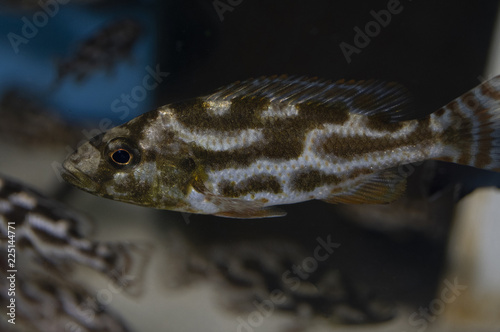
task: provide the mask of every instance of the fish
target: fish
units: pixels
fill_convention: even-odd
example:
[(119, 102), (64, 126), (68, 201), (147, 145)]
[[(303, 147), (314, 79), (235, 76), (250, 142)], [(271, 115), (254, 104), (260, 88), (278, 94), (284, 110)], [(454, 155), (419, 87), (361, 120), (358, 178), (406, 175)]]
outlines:
[[(209, 226), (193, 237), (193, 229), (171, 228), (164, 238), (168, 248), (166, 258), (168, 268), (163, 274), (166, 278), (165, 286), (177, 291), (182, 288), (194, 287), (197, 283), (209, 283), (218, 295), (216, 303), (233, 315), (237, 314), (246, 318), (248, 314), (256, 310), (256, 304), (269, 303), (273, 301), (273, 309), (285, 318), (287, 314), (295, 327), (301, 323), (308, 327), (312, 326), (314, 318), (326, 319), (332, 324), (364, 324), (387, 321), (394, 318), (396, 312), (391, 305), (377, 296), (364, 281), (352, 277), (337, 259), (331, 258), (317, 261), (314, 269), (306, 268), (307, 273), (302, 270), (317, 245), (311, 246), (307, 243), (308, 235), (298, 238), (292, 227), (278, 233), (268, 232), (242, 232), (241, 228), (225, 229), (224, 236), (218, 236), (219, 231)], [(336, 250), (342, 250), (341, 243), (329, 242), (334, 236), (321, 236), (334, 247), (333, 255), (337, 254)], [(239, 327), (235, 330), (245, 331), (249, 329)], [(279, 300), (274, 301), (276, 294), (280, 294)], [(275, 327), (273, 331), (284, 331)], [(322, 247), (319, 253), (324, 254)]]
[(65, 77), (73, 76), (77, 82), (82, 82), (94, 71), (105, 69), (109, 71), (114, 67), (117, 62), (124, 58), (129, 58), (134, 47), (141, 36), (142, 32), (142, 27), (138, 22), (132, 19), (121, 19), (110, 24), (104, 27), (95, 34), (82, 42), (72, 57), (59, 61), (58, 66), (58, 73), (56, 83), (60, 83)]
[[(58, 274), (54, 275), (53, 272), (37, 270), (36, 273), (22, 273), (18, 271), (15, 280), (15, 301), (16, 309), (14, 321), (7, 314), (5, 319), (0, 319), (0, 329), (5, 332), (28, 331), (44, 332), (48, 331), (57, 332), (77, 331), (82, 332), (127, 332), (131, 331), (127, 324), (107, 306), (101, 304), (92, 291), (81, 285), (68, 281), (66, 276)], [(0, 285), (0, 303), (4, 309), (11, 304), (9, 296), (9, 283), (3, 281)], [(9, 280), (10, 274), (6, 272), (6, 268), (1, 268), (0, 273), (1, 280)], [(8, 319), (16, 324), (7, 322)]]
[[(26, 185), (0, 174), (0, 247), (7, 252), (8, 244), (15, 245), (17, 254), (21, 253), (28, 259), (44, 265), (46, 269), (52, 269), (67, 274), (74, 265), (83, 265), (105, 275), (128, 294), (139, 295), (142, 291), (142, 275), (153, 247), (145, 243), (136, 243), (128, 241), (110, 242), (96, 241), (88, 238), (92, 223), (90, 219), (59, 202), (47, 197)], [(13, 240), (9, 237), (14, 235)]]
[(206, 96), (172, 103), (146, 113), (95, 137), (82, 145), (64, 161), (61, 174), (67, 182), (89, 193), (119, 201), (161, 209), (234, 218), (259, 218), (284, 216), (285, 212), (276, 206), (317, 199), (328, 203), (361, 204), (382, 204), (397, 200), (405, 191), (407, 174), (400, 166), (430, 159), (440, 160), (500, 172), (500, 75), (490, 79), (430, 114), (416, 119), (408, 90), (397, 84), (371, 80), (364, 81), (342, 80), (335, 82), (326, 80), (282, 75), (238, 81)]

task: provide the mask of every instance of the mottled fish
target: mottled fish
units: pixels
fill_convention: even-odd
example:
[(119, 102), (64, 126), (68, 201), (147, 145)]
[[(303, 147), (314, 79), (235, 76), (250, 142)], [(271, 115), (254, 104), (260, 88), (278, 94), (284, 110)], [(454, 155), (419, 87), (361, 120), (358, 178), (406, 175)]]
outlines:
[[(9, 297), (9, 283), (5, 282), (0, 283), (0, 303), (4, 309), (10, 304), (10, 298), (15, 298), (16, 310), (15, 325), (6, 321), (11, 318), (6, 315), (0, 319), (0, 331), (5, 332), (48, 332), (126, 332), (130, 331), (125, 322), (107, 306), (99, 303), (94, 291), (82, 287), (80, 283), (70, 282), (67, 275), (54, 275), (53, 271), (25, 271), (26, 267), (17, 272), (15, 282), (15, 297)], [(6, 272), (7, 267), (2, 266), (0, 273), (0, 278), (5, 281), (11, 275)]]
[(130, 56), (134, 46), (141, 35), (142, 30), (141, 26), (137, 21), (130, 19), (123, 19), (114, 22), (104, 27), (94, 35), (83, 41), (75, 53), (71, 58), (61, 61), (58, 66), (58, 82), (68, 76), (73, 76), (80, 82), (93, 72), (104, 69), (110, 71), (116, 64), (119, 61)]
[(398, 172), (398, 166), (428, 159), (442, 160), (500, 172), (500, 75), (485, 82), (431, 114), (419, 119), (407, 120), (411, 115), (406, 90), (396, 84), (376, 81), (344, 81), (332, 82), (315, 79), (272, 76), (237, 82), (206, 96), (163, 106), (104, 133), (84, 144), (64, 162), (62, 175), (68, 182), (91, 193), (116, 200), (157, 208), (237, 218), (252, 218), (281, 216), (285, 213), (271, 206), (317, 199), (332, 203), (385, 203), (393, 201), (404, 193), (406, 181), (405, 172)]
[[(87, 238), (90, 220), (56, 201), (48, 198), (37, 192), (15, 181), (0, 176), (0, 248), (6, 253), (10, 237), (14, 234), (14, 242), (16, 253), (23, 255), (39, 263), (44, 264), (52, 269), (64, 272), (76, 264), (87, 266), (106, 275), (128, 293), (136, 294), (141, 291), (141, 279), (147, 259), (150, 254), (150, 247), (144, 244), (137, 244), (129, 242), (99, 242)], [(22, 263), (27, 263), (18, 261), (14, 264)]]
[[(274, 304), (274, 310), (285, 316), (291, 314), (293, 320), (285, 325), (293, 325), (295, 329), (274, 328), (273, 331), (309, 331), (315, 317), (325, 318), (332, 324), (365, 324), (386, 321), (394, 317), (395, 311), (390, 304), (379, 298), (361, 279), (353, 278), (335, 259), (319, 261), (315, 269), (303, 269), (308, 256), (314, 250), (322, 255), (343, 250), (341, 244), (335, 242), (335, 237), (325, 236), (318, 237), (315, 249), (301, 241), (309, 237), (296, 238), (297, 229), (280, 230), (278, 237), (271, 231), (265, 234), (257, 231), (258, 237), (253, 237), (253, 232), (242, 232), (240, 228), (226, 228), (220, 237), (220, 231), (207, 227), (193, 240), (191, 229), (189, 235), (181, 229), (169, 229), (164, 242), (168, 245), (168, 267), (164, 274), (168, 282), (168, 286), (178, 291), (180, 287), (192, 286), (198, 282), (210, 283), (218, 295), (217, 302), (233, 313), (246, 314), (255, 310), (255, 303), (263, 303), (278, 293), (282, 295)], [(237, 331), (251, 330), (239, 327)], [(326, 247), (316, 246), (322, 242)]]

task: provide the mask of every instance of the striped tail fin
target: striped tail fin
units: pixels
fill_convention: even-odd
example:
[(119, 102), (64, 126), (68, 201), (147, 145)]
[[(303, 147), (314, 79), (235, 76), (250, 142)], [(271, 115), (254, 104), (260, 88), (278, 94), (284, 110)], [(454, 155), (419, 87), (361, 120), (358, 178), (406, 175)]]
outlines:
[(431, 114), (431, 124), (441, 132), (440, 139), (440, 156), (435, 159), (457, 163), (500, 172), (500, 75), (483, 83)]

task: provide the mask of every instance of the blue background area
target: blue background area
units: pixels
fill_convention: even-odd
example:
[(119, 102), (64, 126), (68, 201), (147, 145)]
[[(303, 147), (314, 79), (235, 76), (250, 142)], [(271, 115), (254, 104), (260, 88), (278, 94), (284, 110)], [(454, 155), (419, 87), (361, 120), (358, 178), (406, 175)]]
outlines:
[[(145, 99), (137, 103), (137, 107), (131, 108), (127, 117), (120, 119), (123, 114), (110, 111), (112, 102), (123, 94), (129, 94), (134, 86), (142, 85), (143, 76), (147, 75), (146, 66), (155, 67), (155, 22), (151, 7), (143, 5), (128, 5), (116, 6), (108, 10), (95, 10), (81, 6), (68, 4), (61, 5), (58, 12), (43, 25), (38, 28), (38, 33), (27, 42), (18, 45), (19, 50), (17, 54), (8, 36), (10, 32), (23, 37), (22, 29), (24, 25), (23, 16), (32, 23), (34, 15), (40, 15), (41, 7), (36, 11), (14, 12), (4, 12), (0, 17), (1, 23), (0, 32), (0, 95), (14, 87), (40, 98), (43, 104), (51, 106), (65, 118), (71, 121), (89, 120), (95, 123), (104, 118), (112, 119), (114, 126), (151, 109), (154, 91), (149, 91)], [(123, 18), (131, 18), (141, 23), (142, 33), (132, 50), (131, 57), (127, 59), (121, 58), (110, 71), (102, 70), (93, 71), (83, 82), (77, 82), (73, 76), (67, 76), (56, 87), (57, 69), (58, 61), (73, 56), (82, 41), (93, 36), (96, 32), (114, 21)]]

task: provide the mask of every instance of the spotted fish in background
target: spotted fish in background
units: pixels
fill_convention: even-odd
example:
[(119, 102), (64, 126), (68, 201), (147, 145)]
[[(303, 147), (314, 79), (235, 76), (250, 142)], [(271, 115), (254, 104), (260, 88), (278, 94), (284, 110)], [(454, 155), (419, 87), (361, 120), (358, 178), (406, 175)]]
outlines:
[(105, 69), (109, 71), (119, 61), (124, 58), (130, 57), (133, 48), (141, 35), (142, 28), (139, 23), (131, 19), (124, 19), (115, 22), (101, 29), (98, 33), (86, 40), (81, 44), (73, 57), (60, 62), (58, 66), (58, 77), (57, 82), (68, 76), (74, 76), (77, 81), (81, 82), (91, 73), (95, 71)]
[(105, 274), (119, 286), (127, 292), (134, 295), (141, 292), (141, 277), (148, 259), (150, 249), (148, 245), (125, 242), (110, 243), (94, 241), (86, 238), (86, 230), (90, 227), (88, 219), (72, 211), (67, 207), (5, 177), (0, 176), (0, 248), (5, 246), (5, 253), (7, 249), (7, 239), (9, 221), (15, 228), (16, 252), (27, 256), (34, 261), (48, 265), (52, 269), (58, 270), (62, 272), (66, 271), (75, 263), (84, 265)]
[[(164, 238), (168, 248), (166, 258), (167, 268), (164, 273), (167, 286), (177, 291), (183, 287), (190, 287), (199, 282), (210, 283), (218, 294), (217, 303), (221, 304), (233, 314), (244, 315), (255, 310), (255, 303), (261, 303), (280, 292), (282, 301), (275, 303), (274, 310), (284, 316), (291, 315), (293, 329), (289, 330), (275, 327), (273, 331), (310, 331), (315, 317), (333, 324), (366, 324), (385, 321), (394, 318), (396, 311), (388, 301), (380, 298), (360, 278), (354, 278), (344, 271), (335, 260), (319, 262), (317, 268), (309, 274), (305, 280), (290, 272), (299, 270), (304, 259), (314, 249), (305, 244), (289, 229), (281, 231), (279, 235), (257, 233), (259, 237), (253, 238), (251, 232), (241, 232), (241, 228), (234, 232), (225, 228), (223, 236), (215, 235), (208, 226), (193, 241), (191, 230), (171, 228)], [(325, 236), (326, 241), (333, 246), (327, 249), (336, 253), (337, 248), (342, 248), (341, 243), (329, 242), (335, 237)], [(252, 330), (237, 327), (237, 331)]]
[(405, 190), (406, 179), (403, 172), (398, 172), (399, 165), (430, 159), (437, 159), (491, 170), (500, 171), (500, 75), (487, 81), (426, 117), (410, 120), (407, 91), (395, 84), (372, 81), (340, 81), (333, 83), (324, 80), (281, 77), (260, 78), (234, 83), (208, 96), (167, 105), (142, 115), (95, 138), (83, 145), (64, 162), (62, 175), (68, 182), (91, 193), (116, 200), (157, 208), (238, 218), (252, 218), (282, 216), (283, 212), (271, 206), (317, 199), (332, 203), (388, 203), (400, 197)]
[[(52, 272), (39, 270), (31, 273), (22, 273), (27, 269), (23, 268), (16, 276), (15, 302), (17, 307), (15, 325), (0, 319), (0, 329), (4, 332), (30, 331), (35, 332), (67, 332), (71, 331), (86, 332), (126, 332), (130, 330), (120, 317), (110, 311), (106, 306), (100, 305), (94, 293), (78, 284), (68, 282), (66, 275), (56, 275)], [(4, 309), (9, 305), (11, 299), (7, 297), (9, 285), (3, 281), (0, 285), (0, 303)], [(4, 281), (10, 275), (6, 271), (7, 267), (2, 266), (0, 277)]]

